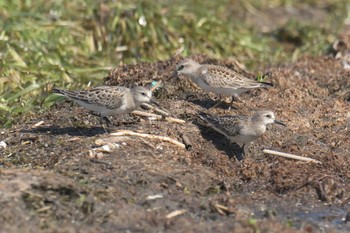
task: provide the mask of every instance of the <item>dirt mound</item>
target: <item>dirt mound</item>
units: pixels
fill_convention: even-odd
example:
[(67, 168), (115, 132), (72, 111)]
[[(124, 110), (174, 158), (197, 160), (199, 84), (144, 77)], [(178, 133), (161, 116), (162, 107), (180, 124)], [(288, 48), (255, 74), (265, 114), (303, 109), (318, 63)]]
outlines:
[[(1, 149), (1, 192), (0, 199), (3, 207), (0, 216), (6, 231), (26, 230), (36, 232), (40, 229), (50, 232), (73, 231), (81, 230), (86, 232), (107, 231), (134, 232), (140, 231), (197, 232), (259, 231), (276, 232), (287, 232), (312, 231), (325, 228), (331, 232), (350, 231), (350, 223), (345, 221), (349, 209), (350, 171), (350, 134), (349, 71), (344, 70), (337, 60), (328, 57), (304, 58), (294, 64), (271, 68), (270, 81), (274, 83), (274, 88), (254, 90), (241, 96), (244, 103), (236, 103), (237, 110), (229, 110), (226, 106), (208, 109), (218, 97), (213, 94), (206, 94), (196, 89), (184, 78), (171, 78), (177, 62), (183, 58), (178, 57), (165, 61), (122, 66), (112, 70), (105, 83), (109, 85), (148, 85), (162, 79), (163, 85), (154, 92), (161, 105), (175, 117), (185, 120), (185, 124), (151, 120), (139, 117), (114, 119), (115, 123), (119, 122), (119, 127), (112, 130), (127, 129), (150, 134), (167, 136), (180, 141), (183, 133), (191, 140), (192, 150), (188, 151), (166, 142), (130, 136), (112, 138), (99, 126), (98, 119), (79, 107), (66, 102), (58, 104), (48, 112), (20, 119), (12, 129), (1, 129), (0, 141), (6, 141), (7, 149)], [(251, 146), (247, 157), (239, 162), (235, 156), (239, 148), (206, 126), (198, 117), (198, 112), (205, 111), (215, 114), (248, 114), (257, 109), (272, 109), (289, 127), (271, 126), (265, 135)], [(264, 148), (306, 156), (319, 160), (322, 164), (305, 163), (262, 154)], [(201, 56), (193, 56), (195, 60), (204, 63), (225, 65), (253, 78), (252, 74), (247, 72), (234, 61), (220, 61)], [(101, 139), (110, 145), (108, 150), (101, 148)], [(28, 215), (30, 219), (30, 227), (24, 228)], [(56, 228), (62, 224), (66, 228)]]

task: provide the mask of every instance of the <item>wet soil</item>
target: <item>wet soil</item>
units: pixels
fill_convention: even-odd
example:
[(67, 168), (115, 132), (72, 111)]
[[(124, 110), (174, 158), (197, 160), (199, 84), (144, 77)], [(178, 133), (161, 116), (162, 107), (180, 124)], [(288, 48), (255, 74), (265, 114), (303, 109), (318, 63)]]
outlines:
[[(122, 66), (112, 70), (106, 81), (106, 85), (150, 85), (152, 81), (162, 80), (162, 84), (154, 93), (161, 106), (170, 112), (172, 116), (187, 121), (183, 124), (136, 116), (126, 116), (114, 117), (113, 122), (118, 126), (110, 128), (111, 132), (125, 129), (143, 133), (170, 137), (181, 142), (183, 133), (189, 138), (192, 148), (187, 150), (165, 141), (133, 136), (112, 136), (104, 131), (97, 118), (84, 109), (67, 101), (58, 103), (48, 111), (19, 118), (17, 123), (12, 128), (0, 130), (0, 141), (4, 141), (8, 147), (0, 149), (0, 207), (1, 232), (220, 232), (350, 232), (350, 71), (344, 69), (339, 61), (330, 57), (304, 58), (293, 64), (269, 68), (271, 74), (268, 80), (274, 84), (273, 88), (255, 90), (241, 95), (242, 102), (234, 103), (235, 109), (229, 109), (228, 102), (216, 108), (207, 108), (217, 101), (219, 96), (204, 93), (195, 87), (184, 77), (173, 77), (174, 69), (181, 56), (165, 61)], [(264, 136), (253, 143), (244, 159), (238, 161), (239, 145), (230, 145), (228, 140), (211, 129), (197, 117), (199, 112), (207, 112), (211, 114), (249, 114), (258, 109), (271, 109), (288, 127), (272, 125)], [(321, 164), (309, 163), (263, 154), (263, 148), (305, 156), (319, 160)], [(224, 65), (253, 78), (255, 74), (247, 73), (234, 61), (219, 61), (199, 55), (192, 57), (199, 62)]]

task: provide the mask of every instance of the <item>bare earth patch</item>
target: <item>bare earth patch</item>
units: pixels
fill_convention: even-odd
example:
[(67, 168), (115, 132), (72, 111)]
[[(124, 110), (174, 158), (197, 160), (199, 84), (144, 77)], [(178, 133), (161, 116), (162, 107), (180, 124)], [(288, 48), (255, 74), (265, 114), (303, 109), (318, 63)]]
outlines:
[[(194, 89), (185, 78), (171, 78), (178, 58), (158, 62), (124, 66), (112, 71), (105, 84), (112, 85), (149, 84), (154, 80), (163, 80), (163, 86), (154, 92), (161, 105), (175, 117), (185, 120), (185, 125), (128, 116), (113, 119), (118, 126), (110, 130), (127, 129), (139, 132), (165, 136), (181, 141), (181, 134), (186, 134), (192, 144), (192, 150), (188, 151), (167, 142), (130, 136), (111, 139), (100, 126), (96, 117), (92, 116), (85, 110), (68, 102), (57, 104), (51, 111), (18, 119), (18, 123), (9, 129), (1, 129), (0, 141), (6, 141), (7, 149), (1, 149), (0, 192), (0, 220), (3, 232), (78, 232), (205, 232), (320, 232), (350, 232), (350, 83), (350, 72), (343, 69), (339, 61), (326, 57), (314, 58), (303, 58), (294, 64), (271, 68), (270, 81), (274, 83), (274, 88), (255, 90), (241, 96), (244, 103), (236, 103), (237, 110), (230, 110), (225, 106), (207, 110), (217, 96)], [(255, 109), (272, 109), (289, 127), (271, 126), (266, 134), (252, 145), (246, 158), (240, 162), (235, 158), (237, 147), (205, 125), (196, 115), (201, 111), (207, 111), (212, 114), (248, 114)], [(322, 164), (306, 163), (262, 154), (264, 148), (310, 157), (319, 160)], [(193, 56), (197, 60), (203, 63), (221, 64), (242, 72), (235, 62), (209, 59), (204, 56)], [(113, 142), (109, 152), (102, 152), (100, 139)], [(40, 126), (32, 127), (39, 121), (45, 121)]]

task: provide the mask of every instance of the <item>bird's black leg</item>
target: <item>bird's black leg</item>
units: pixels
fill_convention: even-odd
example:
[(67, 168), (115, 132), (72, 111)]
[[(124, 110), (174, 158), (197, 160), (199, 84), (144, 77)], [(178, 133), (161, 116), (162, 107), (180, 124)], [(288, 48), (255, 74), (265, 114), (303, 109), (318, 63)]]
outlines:
[(215, 108), (219, 106), (223, 103), (223, 100), (221, 99), (216, 102), (218, 103), (216, 103), (212, 106), (209, 108)]
[(107, 127), (108, 127), (112, 125), (111, 121), (107, 118), (109, 117), (104, 116), (103, 118), (101, 115), (100, 120), (100, 122), (102, 126), (106, 133), (109, 133), (107, 129), (105, 128), (104, 124), (106, 121)]
[(237, 95), (239, 94), (234, 94), (232, 95), (231, 104), (235, 101), (236, 102), (243, 102), (239, 96)]
[(222, 95), (219, 95), (219, 100), (216, 102), (218, 103), (216, 103), (212, 106), (209, 108), (215, 108), (219, 106), (224, 102), (223, 97)]
[(242, 154), (245, 158), (246, 152), (245, 154), (246, 146), (245, 148), (246, 144), (243, 144), (242, 149)]
[(244, 159), (245, 155), (245, 144), (243, 144), (243, 146), (241, 148), (241, 153), (240, 153), (237, 155), (236, 156), (237, 160), (240, 161)]
[(233, 95), (232, 95), (230, 104), (228, 105), (230, 106), (229, 109), (231, 109), (231, 108), (235, 110), (239, 109), (237, 107), (233, 105), (234, 102), (238, 102), (242, 103), (242, 100), (237, 96), (239, 95), (235, 94)]
[(108, 118), (109, 117), (104, 116), (104, 117), (99, 114), (95, 112), (91, 111), (91, 113), (92, 115), (100, 117), (99, 119), (100, 123), (107, 134), (108, 133), (109, 133), (105, 127), (104, 124), (106, 121), (107, 126), (113, 125), (112, 124)]
[[(236, 143), (231, 141), (231, 145), (235, 144), (236, 145), (239, 147), (239, 150), (236, 150), (234, 151), (238, 153), (235, 153), (236, 160), (237, 159), (239, 161), (243, 160), (245, 156), (245, 152), (244, 147), (245, 147), (244, 143), (242, 147), (241, 147)], [(236, 149), (238, 149), (237, 146)]]
[(103, 116), (105, 117), (102, 117), (102, 121), (105, 121), (108, 127), (109, 126), (113, 126), (112, 122), (111, 122), (107, 116)]

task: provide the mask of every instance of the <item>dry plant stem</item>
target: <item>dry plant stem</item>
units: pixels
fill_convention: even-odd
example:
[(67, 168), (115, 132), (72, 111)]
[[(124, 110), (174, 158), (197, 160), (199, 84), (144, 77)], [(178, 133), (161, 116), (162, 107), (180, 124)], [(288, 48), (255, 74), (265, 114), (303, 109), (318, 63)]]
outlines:
[(43, 124), (44, 122), (45, 121), (40, 121), (38, 122), (32, 126), (32, 128), (36, 128)]
[(169, 142), (182, 148), (182, 149), (186, 149), (186, 145), (174, 139), (164, 136), (153, 135), (149, 134), (139, 133), (133, 131), (127, 130), (122, 130), (109, 134), (112, 136), (135, 136), (152, 139), (157, 139), (163, 141)]
[(225, 206), (219, 204), (215, 204), (214, 206), (215, 208), (220, 214), (225, 215), (227, 214), (225, 213), (229, 213), (229, 209)]
[(156, 85), (151, 88), (150, 91), (153, 92), (162, 84), (162, 80), (159, 80), (156, 84)]
[[(154, 114), (141, 111), (136, 110), (131, 113), (133, 114), (146, 117), (153, 117), (157, 119), (157, 120), (161, 120), (164, 118), (160, 115)], [(165, 120), (170, 122), (182, 124), (186, 123), (185, 121), (180, 119), (169, 117), (165, 117)]]
[(302, 161), (309, 162), (318, 163), (322, 163), (319, 161), (311, 158), (299, 156), (291, 154), (281, 152), (265, 149), (262, 151), (267, 154), (280, 156), (282, 157), (289, 158)]
[(184, 47), (179, 47), (181, 48), (177, 49), (173, 55), (173, 57), (177, 57), (178, 56), (184, 51)]
[(191, 150), (192, 149), (192, 145), (190, 141), (186, 135), (184, 134), (180, 135), (182, 136), (183, 142), (186, 146), (187, 151), (188, 150)]
[(187, 211), (186, 209), (182, 209), (180, 210), (176, 210), (172, 212), (167, 215), (166, 216), (167, 219), (170, 219), (179, 215), (186, 213)]
[(142, 106), (148, 109), (152, 109), (153, 110), (157, 113), (163, 116), (164, 117), (168, 117), (169, 115), (169, 113), (153, 106), (149, 104), (145, 103), (143, 103)]

